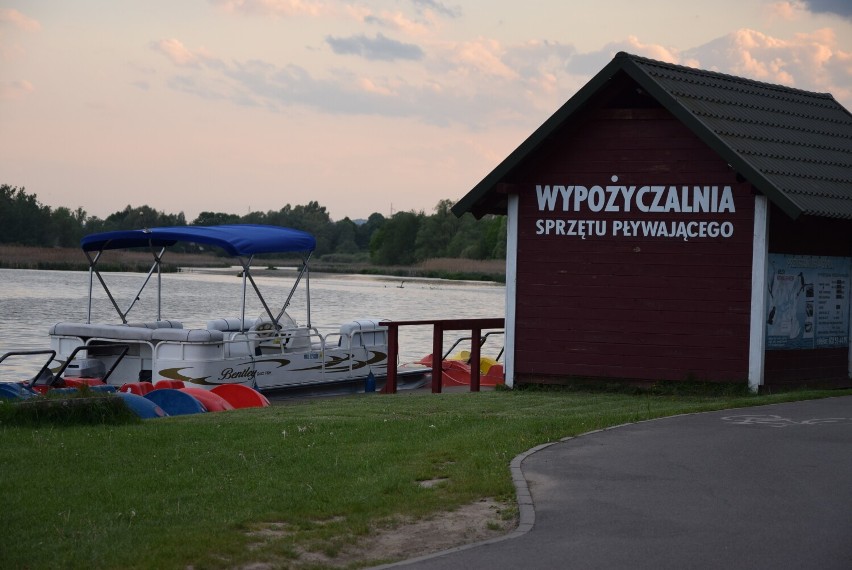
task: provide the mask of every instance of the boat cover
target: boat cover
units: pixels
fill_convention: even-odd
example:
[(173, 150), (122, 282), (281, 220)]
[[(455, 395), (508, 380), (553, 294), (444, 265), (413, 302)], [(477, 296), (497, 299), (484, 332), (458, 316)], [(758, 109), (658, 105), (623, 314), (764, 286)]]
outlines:
[(179, 242), (190, 242), (218, 246), (232, 256), (243, 256), (264, 253), (303, 252), (313, 251), (317, 243), (313, 235), (303, 231), (278, 226), (245, 224), (214, 226), (182, 226), (113, 231), (88, 235), (81, 240), (81, 246), (84, 251), (96, 251), (137, 247), (167, 247)]

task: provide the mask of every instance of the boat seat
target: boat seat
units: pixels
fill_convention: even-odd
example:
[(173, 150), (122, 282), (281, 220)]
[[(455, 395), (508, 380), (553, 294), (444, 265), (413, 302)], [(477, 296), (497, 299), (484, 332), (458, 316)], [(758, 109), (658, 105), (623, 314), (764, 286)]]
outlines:
[(388, 319), (374, 318), (368, 318), (364, 319), (360, 319), (345, 323), (340, 328), (340, 339), (337, 346), (345, 349), (349, 349), (357, 347), (361, 347), (381, 345), (385, 344), (387, 327), (381, 323)]
[(154, 329), (166, 328), (177, 329), (182, 329), (183, 325), (181, 322), (172, 320), (159, 320), (161, 321), (127, 323), (127, 326)]
[(152, 340), (157, 341), (188, 342), (224, 342), (224, 334), (222, 331), (201, 329), (167, 329), (157, 329), (152, 331)]
[(224, 338), (222, 331), (212, 331), (200, 329), (166, 328), (153, 329), (145, 327), (109, 324), (85, 323), (57, 323), (50, 328), (49, 335), (73, 336), (84, 338), (100, 338), (120, 340), (156, 342), (161, 341), (204, 342), (221, 342)]
[(207, 321), (206, 328), (209, 330), (216, 330), (226, 332), (233, 332), (248, 331), (255, 323), (256, 319), (252, 318), (247, 318), (242, 320), (242, 330), (241, 327), (241, 319), (237, 317), (233, 317), (229, 318), (220, 318)]
[(155, 331), (146, 327), (133, 327), (125, 325), (90, 323), (58, 323), (49, 328), (49, 334), (53, 336), (57, 335), (66, 336), (71, 336), (83, 338), (90, 338), (95, 337), (100, 338), (137, 341), (152, 341), (152, 335)]

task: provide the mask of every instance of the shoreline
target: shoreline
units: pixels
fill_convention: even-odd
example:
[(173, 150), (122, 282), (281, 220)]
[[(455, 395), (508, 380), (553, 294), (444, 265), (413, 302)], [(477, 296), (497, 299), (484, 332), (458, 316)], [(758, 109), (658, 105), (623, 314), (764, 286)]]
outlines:
[[(505, 263), (501, 260), (477, 260), (444, 258), (428, 260), (416, 266), (382, 266), (358, 262), (354, 263), (324, 262), (320, 258), (311, 262), (311, 274), (337, 274), (370, 276), (392, 280), (419, 279), (439, 279), (462, 281), (505, 283)], [(65, 271), (89, 271), (88, 261), (81, 250), (70, 248), (52, 248), (12, 245), (0, 245), (0, 269), (50, 270)], [(163, 265), (163, 272), (179, 272), (185, 269), (198, 269), (226, 274), (240, 268), (233, 266), (231, 258), (204, 254), (171, 253)], [(151, 257), (148, 252), (128, 251), (112, 252), (107, 263), (101, 262), (99, 269), (105, 272), (146, 272), (150, 269)], [(257, 259), (253, 270), (269, 275), (280, 270), (286, 271), (294, 266), (293, 259)]]

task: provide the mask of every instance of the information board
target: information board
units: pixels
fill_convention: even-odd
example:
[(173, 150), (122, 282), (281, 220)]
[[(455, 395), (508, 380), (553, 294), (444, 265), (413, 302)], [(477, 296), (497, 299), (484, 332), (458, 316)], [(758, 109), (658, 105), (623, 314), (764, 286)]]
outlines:
[(852, 259), (843, 257), (810, 256), (779, 254), (769, 254), (769, 271), (767, 303), (767, 350), (816, 349), (846, 347), (849, 342), (849, 288)]

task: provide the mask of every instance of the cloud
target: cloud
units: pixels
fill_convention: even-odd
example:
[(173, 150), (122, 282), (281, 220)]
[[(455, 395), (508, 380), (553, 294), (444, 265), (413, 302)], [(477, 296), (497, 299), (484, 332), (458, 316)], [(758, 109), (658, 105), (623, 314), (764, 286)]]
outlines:
[(435, 0), (411, 0), (412, 4), (420, 10), (431, 11), (452, 18), (459, 18), (462, 14), (461, 8), (457, 6), (448, 6)]
[(193, 66), (198, 67), (200, 64), (197, 57), (177, 39), (164, 39), (151, 44), (152, 48), (164, 54), (175, 64), (181, 66)]
[[(39, 22), (14, 9), (0, 8), (0, 61), (9, 62), (14, 62), (25, 59), (27, 50), (13, 40), (9, 42), (6, 31), (10, 27), (23, 32), (37, 32), (42, 28)], [(34, 91), (33, 85), (25, 79), (13, 80), (8, 79), (0, 83), (0, 100), (20, 100)]]
[(388, 29), (399, 31), (410, 36), (423, 36), (430, 32), (435, 26), (434, 18), (430, 15), (426, 15), (419, 20), (413, 20), (401, 12), (389, 12), (385, 11), (375, 14), (368, 10), (358, 13), (354, 13), (356, 19), (366, 24), (375, 25)]
[(151, 43), (151, 48), (165, 55), (176, 65), (183, 67), (188, 67), (199, 68), (203, 65), (211, 66), (222, 64), (219, 60), (213, 56), (206, 50), (202, 48), (193, 51), (188, 48), (179, 40), (173, 38), (156, 41)]
[[(302, 106), (333, 115), (404, 117), (413, 118), (427, 124), (446, 125), (459, 122), (475, 127), (484, 123), (490, 107), (482, 98), (476, 98), (460, 89), (454, 89), (427, 78), (423, 80), (360, 75), (348, 69), (334, 70), (325, 77), (318, 76), (303, 67), (293, 64), (277, 65), (261, 60), (239, 61), (210, 67), (198, 64), (181, 49), (159, 49), (158, 51), (175, 63), (180, 71), (166, 81), (170, 88), (210, 101), (227, 101), (238, 105), (265, 108), (276, 112), (292, 106)], [(513, 95), (507, 92), (487, 98), (505, 97), (509, 101)], [(168, 43), (164, 47), (173, 48), (178, 44)]]
[(449, 57), (456, 65), (454, 73), (466, 76), (475, 76), (480, 75), (498, 77), (505, 79), (514, 79), (518, 77), (517, 72), (505, 64), (502, 58), (505, 52), (499, 41), (481, 38), (475, 40), (460, 42), (455, 45)]
[(848, 0), (786, 0), (769, 4), (765, 8), (771, 16), (781, 18), (782, 20), (791, 21), (797, 20), (808, 13), (813, 14), (825, 14), (842, 18), (847, 20), (852, 21), (852, 3)]
[(852, 3), (848, 0), (802, 0), (801, 2), (809, 12), (817, 14), (828, 14), (835, 15), (848, 20), (852, 20)]
[(522, 44), (509, 46), (501, 58), (505, 65), (513, 70), (516, 75), (524, 84), (530, 96), (537, 97), (547, 97), (565, 95), (561, 90), (568, 87), (565, 75), (566, 63), (576, 56), (576, 50), (573, 46), (558, 42), (533, 40)]
[(808, 34), (797, 34), (791, 39), (779, 39), (751, 29), (742, 29), (685, 52), (684, 55), (696, 60), (701, 67), (763, 81), (782, 84), (812, 91), (826, 91), (834, 93), (837, 98), (847, 98), (852, 88), (852, 54), (839, 49), (835, 31), (827, 28)]
[(364, 35), (359, 35), (342, 38), (327, 36), (326, 41), (335, 53), (339, 55), (358, 55), (372, 61), (417, 60), (424, 58), (424, 51), (417, 45), (397, 41), (378, 33), (375, 38), (370, 38)]
[(213, 4), (231, 12), (236, 12), (249, 15), (286, 17), (307, 16), (318, 16), (330, 11), (326, 3), (310, 0), (208, 0)]
[(566, 70), (582, 76), (591, 76), (608, 63), (617, 52), (624, 51), (657, 60), (716, 71), (772, 83), (777, 83), (811, 91), (830, 92), (840, 100), (848, 100), (852, 94), (852, 54), (841, 49), (835, 32), (828, 27), (808, 34), (796, 34), (791, 38), (784, 39), (751, 29), (741, 29), (694, 48), (683, 50), (677, 48), (645, 43), (633, 36), (621, 41), (610, 43), (596, 51), (576, 54), (566, 60)]
[(24, 98), (35, 91), (34, 85), (26, 80), (19, 80), (15, 81), (8, 81), (0, 82), (0, 100), (5, 100), (9, 101), (14, 100), (20, 100)]
[(801, 2), (793, 1), (782, 1), (769, 4), (765, 7), (765, 11), (773, 18), (779, 18), (785, 21), (792, 21), (796, 20), (807, 11)]
[(20, 30), (30, 32), (39, 31), (41, 27), (40, 23), (16, 10), (12, 9), (0, 9), (0, 23), (9, 24)]
[(676, 48), (663, 46), (659, 44), (648, 44), (641, 42), (636, 36), (629, 36), (624, 40), (609, 43), (599, 50), (575, 55), (568, 64), (568, 70), (578, 74), (593, 75), (607, 64), (618, 52), (623, 51), (648, 58), (675, 64), (682, 63), (681, 53)]
[(335, 53), (358, 55), (371, 61), (394, 61), (393, 67), (373, 65), (319, 68), (276, 63), (260, 59), (224, 62), (198, 50), (190, 50), (177, 40), (164, 40), (156, 44), (156, 49), (175, 64), (177, 73), (168, 82), (172, 88), (204, 98), (277, 111), (301, 106), (332, 115), (399, 117), (438, 126), (457, 125), (476, 132), (493, 126), (528, 128), (545, 119), (608, 63), (619, 50), (660, 60), (722, 72), (813, 91), (830, 92), (848, 108), (852, 98), (852, 53), (844, 52), (834, 30), (828, 28), (783, 39), (750, 29), (742, 29), (688, 50), (646, 42), (632, 36), (591, 52), (579, 52), (573, 45), (552, 41), (531, 41), (505, 44), (487, 37), (453, 43), (426, 38), (422, 47), (393, 40), (379, 34), (375, 38), (362, 35), (326, 39)]

